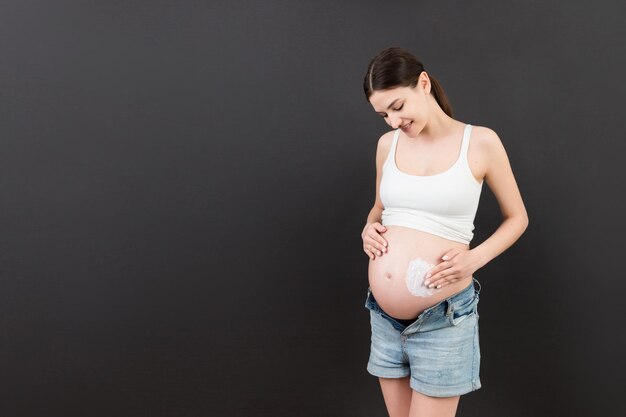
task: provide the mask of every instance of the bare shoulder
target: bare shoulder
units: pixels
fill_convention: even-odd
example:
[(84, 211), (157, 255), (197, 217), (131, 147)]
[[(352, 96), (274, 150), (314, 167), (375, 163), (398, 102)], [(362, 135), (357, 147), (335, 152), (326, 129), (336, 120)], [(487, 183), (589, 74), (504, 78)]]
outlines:
[(480, 127), (476, 129), (476, 149), (479, 150), (480, 158), (484, 160), (484, 179), (495, 196), (500, 207), (502, 213), (505, 218), (512, 217), (518, 217), (524, 220), (528, 225), (528, 217), (524, 205), (507, 153), (503, 144), (496, 132), (491, 129), (484, 127)]
[(492, 129), (488, 127), (482, 126), (473, 126), (472, 130), (471, 141), (472, 145), (476, 148), (484, 152), (497, 147), (502, 146), (502, 142), (496, 132)]
[(391, 130), (382, 134), (378, 141), (378, 146), (380, 147), (389, 149), (391, 146), (393, 139), (393, 138), (395, 131)]
[(392, 130), (385, 133), (379, 138), (377, 146), (377, 160), (381, 161), (385, 160), (391, 148), (391, 143), (392, 145), (393, 137), (395, 132), (396, 131)]
[(491, 128), (483, 126), (473, 126), (471, 136), (470, 145), (468, 151), (468, 160), (472, 171), (478, 182), (488, 176), (489, 168), (493, 163), (495, 158), (501, 158), (506, 155), (502, 142), (496, 132)]

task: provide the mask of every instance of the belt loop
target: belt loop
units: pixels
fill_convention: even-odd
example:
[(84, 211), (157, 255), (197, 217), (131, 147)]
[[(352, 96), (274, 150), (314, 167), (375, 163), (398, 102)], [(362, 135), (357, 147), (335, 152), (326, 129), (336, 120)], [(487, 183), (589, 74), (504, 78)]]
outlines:
[(475, 291), (477, 295), (480, 294), (481, 286), (480, 282), (474, 277), (473, 276), (473, 280), (478, 284), (478, 289), (476, 290)]

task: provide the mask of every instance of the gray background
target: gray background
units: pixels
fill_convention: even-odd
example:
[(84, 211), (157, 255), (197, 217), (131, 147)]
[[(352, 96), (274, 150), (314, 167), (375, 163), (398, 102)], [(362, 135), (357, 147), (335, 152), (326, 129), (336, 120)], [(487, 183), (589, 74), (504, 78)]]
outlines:
[[(513, 247), (474, 274), (481, 283), (482, 389), (462, 397), (457, 416), (620, 416), (626, 413), (621, 397), (625, 385), (624, 362), (623, 182), (624, 38), (623, 1), (347, 2), (313, 1), (77, 1), (13, 0), (0, 3), (0, 233), (0, 414), (4, 416), (384, 416), (386, 412), (378, 381), (365, 370), (369, 352), (369, 316), (365, 306), (368, 258), (362, 251), (360, 233), (374, 200), (376, 141), (388, 128), (363, 97), (362, 79), (369, 60), (384, 47), (401, 45), (417, 55), (444, 86), (459, 121), (493, 128), (504, 142), (530, 217), (529, 229)], [(492, 234), (502, 217), (489, 187), (483, 187), (472, 248)]]

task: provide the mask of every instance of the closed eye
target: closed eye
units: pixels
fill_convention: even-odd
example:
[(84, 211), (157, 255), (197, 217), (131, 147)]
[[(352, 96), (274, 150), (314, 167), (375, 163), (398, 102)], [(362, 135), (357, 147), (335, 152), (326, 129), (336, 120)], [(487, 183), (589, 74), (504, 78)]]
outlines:
[[(402, 110), (403, 106), (403, 103), (399, 108), (393, 109), (391, 110), (398, 111)], [(388, 116), (386, 115), (382, 116), (381, 117), (385, 118)]]

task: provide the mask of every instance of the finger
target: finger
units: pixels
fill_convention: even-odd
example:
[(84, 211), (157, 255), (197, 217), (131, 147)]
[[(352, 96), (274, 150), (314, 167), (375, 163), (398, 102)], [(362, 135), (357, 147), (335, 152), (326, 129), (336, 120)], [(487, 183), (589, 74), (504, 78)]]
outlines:
[(436, 279), (436, 274), (442, 269), (438, 266), (435, 266), (428, 271), (424, 278), (425, 280), (424, 284), (428, 285), (431, 282), (435, 279)]
[(437, 282), (433, 283), (433, 288), (435, 289), (439, 289), (447, 285), (452, 282), (452, 279), (449, 277), (444, 277), (446, 278), (439, 279)]
[(430, 287), (428, 288), (440, 288), (449, 283), (453, 282), (455, 279), (455, 274), (452, 272), (442, 272), (442, 273), (435, 277), (428, 286)]
[(429, 289), (433, 289), (438, 285), (440, 284), (440, 280), (436, 280), (438, 281), (431, 281), (431, 283), (429, 284), (427, 284), (427, 286)]
[(440, 278), (440, 279), (433, 281), (432, 280), (430, 284), (428, 284), (428, 288), (440, 288), (440, 287), (445, 281), (445, 279)]
[(447, 253), (443, 255), (441, 259), (445, 261), (449, 261), (458, 255), (461, 251), (457, 249), (454, 249), (447, 252)]
[(443, 279), (439, 281), (435, 287), (436, 288), (438, 289), (451, 284), (458, 281), (458, 279), (449, 277), (448, 279)]
[(435, 274), (431, 277), (431, 278), (424, 281), (424, 284), (430, 288), (433, 288), (440, 284), (441, 284), (441, 280), (445, 277), (446, 277), (445, 272), (439, 272)]
[(379, 223), (374, 223), (373, 225), (377, 231), (381, 233), (386, 231), (386, 227)]
[(381, 256), (382, 255), (381, 251), (377, 249), (374, 245), (369, 244), (368, 246), (367, 244), (367, 250), (374, 255), (376, 255)]
[(379, 236), (377, 235), (369, 237), (371, 238), (368, 242), (372, 247), (377, 249), (378, 251), (382, 251), (386, 252), (386, 248), (383, 244), (379, 242)]
[(450, 269), (450, 268), (444, 268), (446, 269), (442, 269), (437, 273), (432, 276), (431, 282), (436, 281), (445, 277), (446, 278), (447, 278), (454, 273)]
[(434, 266), (431, 270), (429, 270), (425, 277), (425, 279), (430, 279), (431, 281), (440, 277), (441, 272), (444, 271), (452, 266), (452, 263), (448, 261), (443, 261), (438, 264)]

